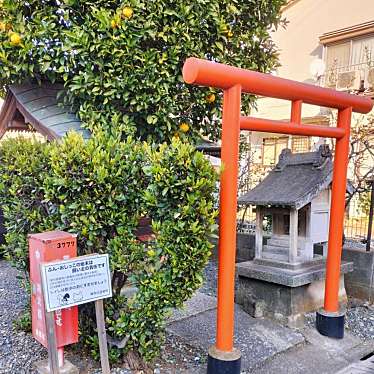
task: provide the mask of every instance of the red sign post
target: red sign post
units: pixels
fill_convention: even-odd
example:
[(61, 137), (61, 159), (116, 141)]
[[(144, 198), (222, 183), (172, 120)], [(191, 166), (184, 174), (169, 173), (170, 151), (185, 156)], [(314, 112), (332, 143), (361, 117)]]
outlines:
[[(47, 232), (29, 235), (30, 276), (31, 288), (32, 326), (33, 337), (48, 349), (47, 333), (45, 315), (45, 308), (42, 289), (40, 271), (40, 264), (42, 263), (73, 258), (77, 256), (77, 240), (75, 235), (61, 231)], [(56, 311), (54, 315), (56, 338), (56, 344), (59, 351), (59, 365), (63, 367), (63, 346), (78, 342), (78, 306), (73, 307)]]

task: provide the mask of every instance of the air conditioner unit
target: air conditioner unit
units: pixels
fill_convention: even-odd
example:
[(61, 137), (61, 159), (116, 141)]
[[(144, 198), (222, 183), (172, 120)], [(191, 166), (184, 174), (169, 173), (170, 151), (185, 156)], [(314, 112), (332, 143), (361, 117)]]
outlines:
[(367, 78), (368, 88), (372, 90), (374, 90), (374, 68), (370, 68), (368, 71)]
[(336, 87), (337, 90), (342, 91), (359, 90), (361, 86), (361, 76), (360, 71), (349, 71), (345, 72), (342, 72), (338, 73)]
[(335, 69), (330, 69), (332, 70), (327, 71), (325, 77), (325, 81), (324, 86), (328, 88), (336, 88), (337, 77), (337, 73)]

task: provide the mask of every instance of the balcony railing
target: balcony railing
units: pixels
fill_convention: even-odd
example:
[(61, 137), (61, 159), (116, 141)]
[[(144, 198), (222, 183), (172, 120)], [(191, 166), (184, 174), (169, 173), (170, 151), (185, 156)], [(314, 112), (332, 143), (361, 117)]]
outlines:
[(319, 84), (324, 87), (333, 88), (338, 90), (362, 93), (370, 93), (374, 92), (374, 61), (370, 61), (368, 62), (338, 67), (334, 66), (327, 67), (326, 72), (320, 79)]

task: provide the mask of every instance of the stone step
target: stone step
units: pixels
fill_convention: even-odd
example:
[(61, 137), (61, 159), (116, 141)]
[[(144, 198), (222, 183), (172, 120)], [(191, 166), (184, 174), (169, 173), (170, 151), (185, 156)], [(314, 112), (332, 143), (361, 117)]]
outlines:
[[(273, 236), (267, 239), (267, 244), (276, 246), (289, 247), (289, 236)], [(303, 246), (303, 245), (305, 242), (305, 238), (299, 236), (298, 238), (298, 242), (299, 246)]]
[[(286, 255), (280, 254), (276, 254), (263, 252), (262, 255), (261, 259), (275, 261), (273, 262), (278, 262), (289, 263), (289, 258), (288, 254)], [(303, 260), (299, 252), (295, 260), (297, 262), (302, 262)]]
[(274, 246), (289, 247), (289, 241), (288, 239), (284, 239), (274, 238), (272, 237), (267, 240), (267, 244), (270, 245)]
[(279, 254), (288, 254), (289, 250), (289, 248), (287, 247), (276, 246), (267, 244), (263, 246), (263, 252)]
[[(289, 247), (282, 247), (270, 245), (269, 246), (268, 244), (263, 246), (263, 252), (274, 253), (280, 254), (289, 253)], [(300, 255), (302, 251), (301, 248), (298, 248), (298, 255)]]
[(262, 258), (264, 259), (277, 261), (284, 262), (288, 262), (289, 258), (288, 254), (279, 254), (268, 252), (263, 252), (262, 254)]

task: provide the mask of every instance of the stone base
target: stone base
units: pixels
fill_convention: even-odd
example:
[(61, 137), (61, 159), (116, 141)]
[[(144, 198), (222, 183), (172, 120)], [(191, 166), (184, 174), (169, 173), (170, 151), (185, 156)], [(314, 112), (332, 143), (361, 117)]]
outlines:
[(241, 355), (239, 351), (235, 348), (230, 352), (225, 352), (217, 350), (214, 346), (209, 348), (208, 357), (207, 374), (241, 374)]
[[(79, 369), (75, 366), (69, 361), (65, 359), (64, 362), (64, 366), (59, 368), (59, 373), (62, 374), (79, 374)], [(39, 361), (33, 364), (36, 371), (40, 374), (51, 374), (48, 363), (48, 360), (42, 360), (44, 361)]]
[[(266, 316), (280, 321), (286, 324), (290, 327), (301, 327), (304, 323), (304, 314), (310, 312), (319, 310), (323, 305), (324, 299), (325, 261), (317, 261), (295, 269), (290, 269), (280, 266), (261, 265), (254, 261), (237, 264), (237, 269), (239, 285), (236, 295), (236, 302), (242, 305), (243, 309), (253, 317), (261, 317)], [(340, 303), (346, 304), (347, 300), (344, 284), (344, 274), (353, 270), (353, 263), (343, 262), (341, 266), (341, 271), (339, 297)]]
[(343, 339), (344, 337), (345, 313), (345, 311), (333, 312), (335, 313), (324, 311), (326, 310), (322, 309), (316, 312), (316, 327), (318, 332), (322, 335), (332, 338), (339, 339)]
[(355, 270), (346, 276), (345, 283), (347, 294), (351, 297), (367, 301), (370, 303), (374, 303), (374, 251), (368, 252), (364, 249), (357, 249), (343, 248), (342, 259), (353, 262)]
[(253, 260), (255, 256), (255, 235), (251, 234), (237, 233), (236, 252), (236, 262), (241, 262)]

